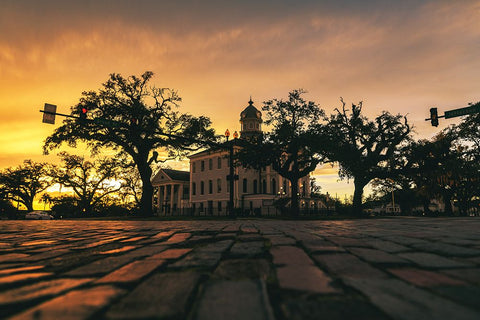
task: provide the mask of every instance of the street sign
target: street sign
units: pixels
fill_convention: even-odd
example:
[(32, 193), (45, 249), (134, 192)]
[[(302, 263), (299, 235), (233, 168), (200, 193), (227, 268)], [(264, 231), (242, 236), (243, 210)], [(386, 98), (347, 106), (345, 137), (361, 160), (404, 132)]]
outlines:
[(477, 103), (477, 104), (467, 107), (456, 109), (448, 111), (445, 111), (444, 115), (446, 119), (450, 118), (457, 117), (480, 112), (480, 103)]
[(44, 123), (55, 124), (55, 120), (56, 110), (57, 106), (51, 104), (45, 103), (43, 113), (43, 118), (42, 122)]

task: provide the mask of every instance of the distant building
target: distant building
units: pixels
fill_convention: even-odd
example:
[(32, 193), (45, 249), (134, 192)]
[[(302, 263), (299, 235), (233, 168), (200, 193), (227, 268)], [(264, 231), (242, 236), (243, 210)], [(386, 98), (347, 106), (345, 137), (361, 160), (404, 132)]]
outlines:
[(153, 198), (154, 211), (158, 214), (172, 214), (179, 213), (184, 208), (189, 207), (189, 185), (190, 173), (187, 171), (183, 171), (168, 169), (160, 169), (154, 176), (152, 179), (152, 184), (154, 188), (154, 200)]
[[(230, 194), (228, 177), (229, 171), (229, 154), (227, 150), (209, 149), (190, 156), (190, 204), (192, 212), (219, 215), (226, 214)], [(286, 199), (290, 197), (290, 182), (275, 171), (268, 165), (264, 170), (256, 170), (239, 167), (235, 168), (235, 173), (239, 177), (234, 183), (234, 207), (239, 208), (248, 213), (267, 214), (270, 210), (274, 211), (274, 201), (281, 199)], [(262, 133), (261, 125), (263, 121), (262, 114), (253, 104), (250, 99), (248, 106), (240, 113), (240, 121), (241, 125), (240, 140), (246, 140), (261, 137)], [(300, 208), (324, 208), (325, 206), (320, 199), (310, 199), (310, 179), (307, 175), (299, 181)]]

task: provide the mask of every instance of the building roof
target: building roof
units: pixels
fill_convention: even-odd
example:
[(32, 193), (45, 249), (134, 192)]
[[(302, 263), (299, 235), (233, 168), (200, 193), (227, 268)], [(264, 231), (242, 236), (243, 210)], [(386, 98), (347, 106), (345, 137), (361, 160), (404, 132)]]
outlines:
[(169, 169), (162, 169), (165, 174), (173, 180), (185, 181), (189, 181), (190, 176), (190, 172), (188, 171), (184, 171)]
[[(190, 172), (188, 171), (184, 171), (169, 169), (160, 169), (153, 177), (151, 181), (155, 184), (156, 183), (160, 183), (163, 181), (181, 181), (188, 182), (190, 178)], [(167, 179), (164, 179), (163, 176), (167, 176)]]
[(253, 105), (253, 102), (250, 98), (249, 104), (241, 113), (241, 120), (244, 119), (257, 119), (261, 120), (262, 113)]

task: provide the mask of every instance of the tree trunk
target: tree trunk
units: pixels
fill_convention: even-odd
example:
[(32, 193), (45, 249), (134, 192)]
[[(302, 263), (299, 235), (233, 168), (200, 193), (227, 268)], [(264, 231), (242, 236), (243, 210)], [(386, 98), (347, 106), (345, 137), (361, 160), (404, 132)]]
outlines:
[(299, 216), (299, 205), (298, 186), (298, 180), (294, 181), (290, 180), (291, 186), (291, 214), (296, 217)]
[(151, 182), (152, 170), (146, 160), (145, 163), (137, 163), (138, 170), (141, 177), (142, 183), (142, 194), (140, 202), (140, 211), (142, 215), (147, 216), (153, 216), (153, 187)]
[(451, 198), (452, 198), (450, 193), (449, 192), (445, 192), (443, 196), (444, 200), (445, 208), (445, 214), (449, 216), (452, 216), (453, 214), (453, 210), (451, 202)]
[(362, 208), (362, 202), (363, 190), (366, 184), (363, 180), (359, 179), (354, 179), (354, 184), (355, 190), (354, 188), (353, 208), (353, 214), (358, 217), (362, 216), (363, 213)]

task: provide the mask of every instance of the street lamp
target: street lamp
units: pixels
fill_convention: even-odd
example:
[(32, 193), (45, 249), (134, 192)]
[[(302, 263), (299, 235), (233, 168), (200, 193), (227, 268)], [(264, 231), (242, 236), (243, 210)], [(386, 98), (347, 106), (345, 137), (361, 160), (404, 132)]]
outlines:
[[(230, 191), (229, 198), (228, 209), (230, 216), (234, 217), (234, 180), (239, 178), (234, 173), (234, 149), (235, 141), (238, 137), (238, 134), (236, 130), (233, 135), (234, 139), (229, 147), (229, 176), (228, 174), (227, 179), (229, 182)], [(228, 129), (227, 129), (225, 133), (227, 140), (227, 142), (230, 135), (230, 133)]]

